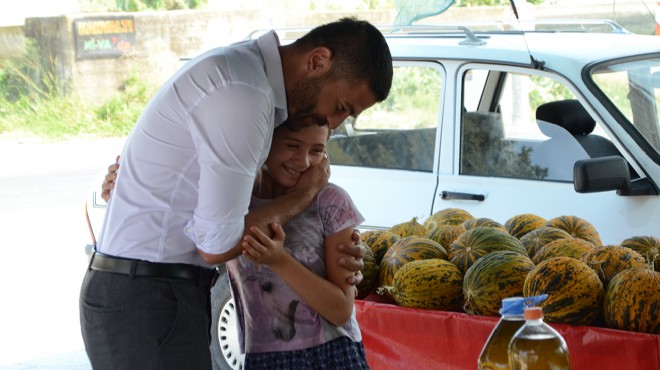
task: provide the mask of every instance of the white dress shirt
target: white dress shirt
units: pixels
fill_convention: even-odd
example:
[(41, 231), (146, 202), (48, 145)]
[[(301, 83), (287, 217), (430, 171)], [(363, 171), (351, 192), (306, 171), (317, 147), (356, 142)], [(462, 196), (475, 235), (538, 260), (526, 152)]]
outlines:
[(98, 250), (106, 254), (155, 262), (175, 262), (206, 266), (195, 248), (211, 254), (224, 253), (236, 244), (244, 232), (244, 217), (247, 213), (255, 176), (268, 154), (274, 128), (286, 119), (286, 98), (277, 36), (272, 31), (257, 39), (211, 50), (191, 60), (160, 88), (145, 109), (128, 139), (121, 156), (120, 167), (98, 244)]

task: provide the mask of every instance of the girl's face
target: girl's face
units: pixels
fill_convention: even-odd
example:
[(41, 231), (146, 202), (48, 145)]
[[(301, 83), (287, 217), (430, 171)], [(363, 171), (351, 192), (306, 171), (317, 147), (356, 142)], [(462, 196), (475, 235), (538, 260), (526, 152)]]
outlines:
[(269, 155), (265, 163), (264, 169), (276, 183), (285, 188), (290, 188), (296, 185), (302, 173), (312, 166), (318, 165), (324, 157), (327, 139), (329, 135), (329, 126), (324, 126), (310, 125), (302, 128), (296, 132), (290, 130), (283, 124), (275, 130)]

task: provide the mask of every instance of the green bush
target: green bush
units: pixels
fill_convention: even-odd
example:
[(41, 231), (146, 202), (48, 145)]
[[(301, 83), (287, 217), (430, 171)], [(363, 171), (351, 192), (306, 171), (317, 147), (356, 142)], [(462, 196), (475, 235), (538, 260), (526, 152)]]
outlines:
[(96, 106), (85, 102), (58, 80), (54, 72), (47, 67), (55, 63), (45, 63), (38, 58), (39, 52), (35, 46), (29, 45), (23, 58), (0, 66), (0, 134), (10, 132), (55, 139), (81, 135), (108, 136), (124, 136), (129, 133), (142, 110), (155, 91), (154, 87), (134, 76), (128, 78), (120, 90), (103, 104)]

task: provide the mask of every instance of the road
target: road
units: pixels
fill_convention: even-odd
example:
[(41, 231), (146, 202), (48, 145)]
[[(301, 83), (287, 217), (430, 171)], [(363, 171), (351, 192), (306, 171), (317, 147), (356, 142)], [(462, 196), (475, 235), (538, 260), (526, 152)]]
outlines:
[[(55, 143), (45, 143), (32, 138), (0, 137), (0, 360), (0, 369), (32, 369), (37, 368), (60, 369), (82, 368), (60, 363), (70, 358), (79, 363), (85, 360), (79, 326), (78, 294), (86, 265), (84, 246), (90, 240), (84, 217), (84, 202), (91, 189), (98, 187), (103, 171), (120, 151), (124, 139), (77, 139)], [(21, 366), (16, 365), (50, 357), (50, 365), (41, 367)]]

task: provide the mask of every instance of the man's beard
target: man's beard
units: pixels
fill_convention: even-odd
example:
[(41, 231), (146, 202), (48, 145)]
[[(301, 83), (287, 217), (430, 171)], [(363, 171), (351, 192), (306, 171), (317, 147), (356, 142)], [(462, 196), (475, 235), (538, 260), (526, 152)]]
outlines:
[(321, 126), (328, 124), (327, 118), (314, 114), (317, 106), (321, 89), (326, 80), (325, 78), (313, 78), (300, 81), (291, 88), (287, 93), (287, 102), (294, 108), (295, 112), (289, 111), (287, 123), (290, 129), (296, 130), (309, 125), (315, 124)]

